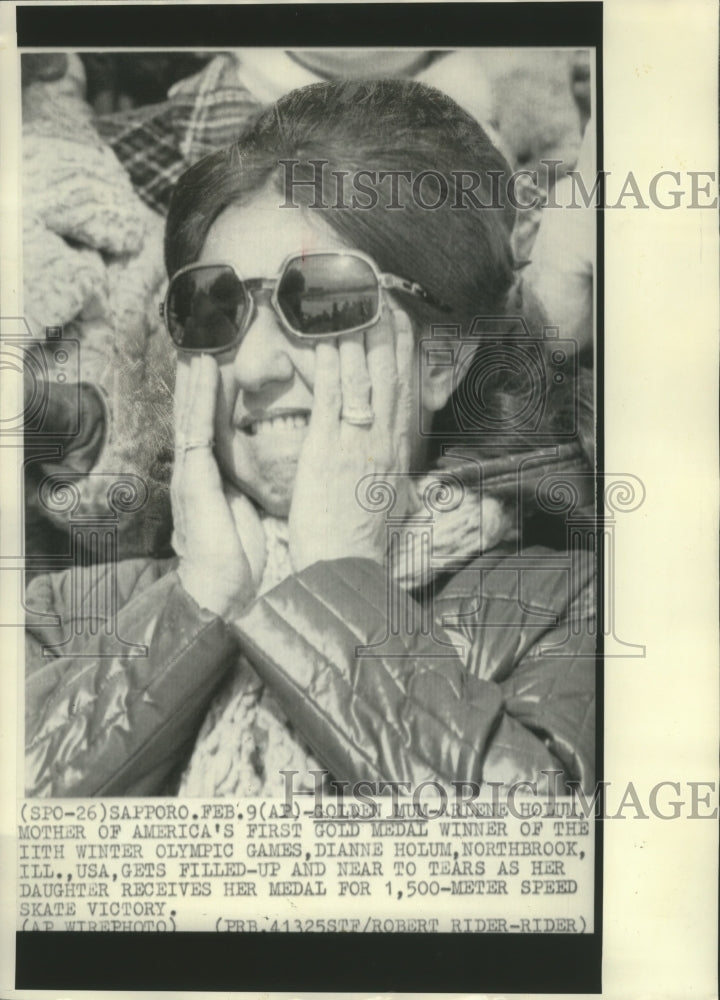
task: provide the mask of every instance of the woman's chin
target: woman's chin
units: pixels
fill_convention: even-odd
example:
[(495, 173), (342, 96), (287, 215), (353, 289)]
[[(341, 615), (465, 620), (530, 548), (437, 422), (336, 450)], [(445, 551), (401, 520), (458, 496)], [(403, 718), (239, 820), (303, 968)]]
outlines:
[(302, 441), (307, 433), (304, 428), (302, 434), (296, 431), (281, 441), (271, 441), (271, 448), (262, 440), (239, 433), (235, 439), (231, 450), (217, 453), (222, 476), (253, 500), (263, 511), (274, 516), (286, 518), (289, 514), (297, 471)]
[(293, 454), (267, 459), (258, 463), (258, 475), (256, 483), (256, 499), (266, 513), (279, 517), (287, 517), (289, 514), (297, 472), (298, 462), (297, 454)]
[(264, 512), (272, 516), (285, 519), (289, 517), (292, 496), (283, 493), (275, 492), (266, 493), (261, 497), (257, 497), (257, 502)]
[(254, 475), (248, 478), (235, 474), (228, 475), (228, 479), (242, 492), (253, 500), (258, 507), (266, 513), (279, 518), (287, 518), (289, 515), (297, 469), (297, 460), (287, 460), (269, 463), (256, 470)]

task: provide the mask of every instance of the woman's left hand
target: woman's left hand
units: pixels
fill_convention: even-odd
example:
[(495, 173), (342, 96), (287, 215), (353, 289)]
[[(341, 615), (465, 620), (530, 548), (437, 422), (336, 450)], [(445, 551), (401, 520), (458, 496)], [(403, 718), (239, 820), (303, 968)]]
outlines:
[[(301, 450), (289, 519), (290, 556), (296, 572), (318, 561), (356, 556), (383, 562), (386, 545), (386, 527), (384, 515), (364, 508), (355, 495), (359, 482), (368, 474), (405, 473), (409, 469), (413, 413), (413, 373), (414, 339), (410, 319), (401, 309), (388, 307), (377, 325), (364, 333), (319, 342), (315, 350), (314, 403), (308, 433)], [(394, 517), (412, 508), (413, 503), (406, 478), (392, 483), (400, 496), (393, 510)], [(348, 421), (365, 413), (374, 413), (372, 422), (361, 426)]]

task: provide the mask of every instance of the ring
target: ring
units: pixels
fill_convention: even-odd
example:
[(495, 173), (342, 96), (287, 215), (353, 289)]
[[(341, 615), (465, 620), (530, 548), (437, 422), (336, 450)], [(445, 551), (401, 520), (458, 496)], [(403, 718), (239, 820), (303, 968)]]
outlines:
[(369, 406), (365, 407), (353, 406), (348, 407), (343, 407), (341, 418), (344, 421), (354, 426), (370, 426), (374, 423), (375, 417), (374, 410)]
[(214, 439), (208, 438), (209, 439), (197, 440), (191, 440), (183, 442), (178, 442), (178, 449), (184, 454), (192, 450), (207, 448), (212, 449), (214, 446)]

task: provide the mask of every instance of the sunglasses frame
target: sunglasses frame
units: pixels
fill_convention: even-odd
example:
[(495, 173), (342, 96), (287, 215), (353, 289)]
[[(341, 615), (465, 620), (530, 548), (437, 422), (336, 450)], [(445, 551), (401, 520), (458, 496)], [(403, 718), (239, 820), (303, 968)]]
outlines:
[[(181, 268), (172, 275), (164, 300), (160, 304), (159, 311), (171, 340), (178, 351), (196, 354), (221, 354), (237, 348), (244, 337), (255, 313), (255, 293), (272, 291), (270, 303), (285, 332), (301, 341), (318, 341), (362, 332), (374, 326), (381, 318), (383, 309), (382, 296), (378, 293), (378, 307), (372, 318), (355, 327), (337, 332), (308, 333), (296, 330), (287, 320), (280, 306), (278, 295), (278, 286), (292, 261), (317, 256), (349, 257), (360, 260), (369, 266), (377, 282), (379, 293), (382, 289), (404, 292), (421, 299), (427, 304), (444, 312), (450, 312), (450, 307), (439, 301), (415, 281), (380, 271), (373, 259), (363, 252), (354, 250), (334, 249), (296, 252), (286, 256), (275, 278), (243, 278), (232, 264), (222, 261), (195, 262)], [(191, 271), (220, 267), (229, 269), (243, 286), (252, 306), (246, 309), (242, 324), (237, 328), (234, 338), (229, 344), (219, 347), (189, 348), (177, 343), (170, 329), (169, 316), (170, 293), (176, 278)]]

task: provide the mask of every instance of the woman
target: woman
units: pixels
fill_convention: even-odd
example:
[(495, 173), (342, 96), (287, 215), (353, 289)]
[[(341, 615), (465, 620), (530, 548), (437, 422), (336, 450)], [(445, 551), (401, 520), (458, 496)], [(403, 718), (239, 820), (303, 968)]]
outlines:
[[(527, 386), (509, 364), (483, 368), (484, 359), (505, 350), (476, 323), (469, 345), (457, 338), (478, 316), (498, 319), (518, 297), (510, 245), (514, 211), (508, 206), (484, 210), (462, 195), (471, 176), (482, 204), (493, 200), (493, 184), (509, 170), (479, 125), (447, 98), (418, 84), (383, 81), (306, 87), (277, 102), (235, 145), (198, 163), (178, 183), (166, 225), (166, 264), (171, 280), (163, 311), (178, 352), (173, 502), (175, 562), (135, 561), (108, 568), (97, 589), (116, 579), (120, 607), (111, 629), (89, 626), (64, 656), (30, 670), (27, 698), (28, 794), (254, 794), (283, 793), (286, 771), (297, 771), (296, 788), (311, 784), (322, 768), (339, 781), (516, 781), (553, 770), (588, 787), (592, 783), (594, 666), (590, 576), (536, 550), (525, 564), (517, 556), (513, 508), (482, 485), (481, 444), (491, 456), (563, 432), (567, 406), (547, 398), (541, 428), (527, 429)], [(69, 581), (50, 577), (33, 581), (28, 606), (45, 613), (60, 613)], [(439, 190), (415, 186), (422, 172)]]

